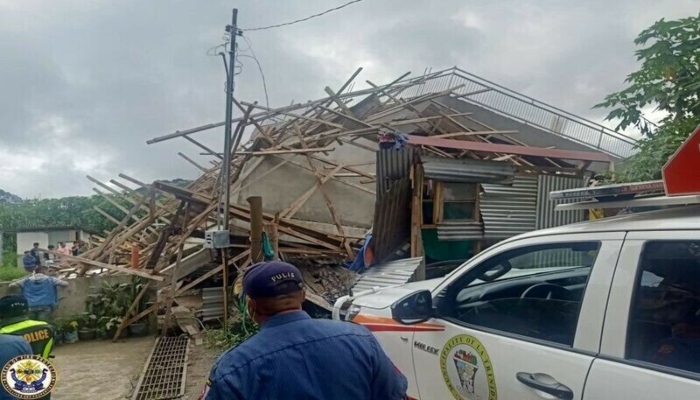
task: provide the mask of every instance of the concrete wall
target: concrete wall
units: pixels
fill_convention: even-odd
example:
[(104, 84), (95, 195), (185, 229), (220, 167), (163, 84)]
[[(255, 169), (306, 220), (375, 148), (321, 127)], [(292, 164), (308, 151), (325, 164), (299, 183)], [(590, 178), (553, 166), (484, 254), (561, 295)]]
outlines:
[(16, 234), (17, 238), (17, 264), (18, 268), (22, 268), (22, 257), (25, 251), (31, 250), (35, 242), (39, 243), (40, 248), (48, 248), (49, 245), (53, 245), (58, 247), (58, 242), (64, 242), (70, 248), (77, 239), (87, 241), (89, 237), (89, 234), (83, 231), (69, 230), (62, 230), (60, 231), (36, 232), (19, 232)]
[(68, 230), (63, 230), (61, 231), (35, 232), (17, 232), (17, 254), (20, 255), (33, 247), (33, 243), (38, 242), (41, 248), (46, 248), (50, 245), (57, 246), (57, 242), (64, 242), (68, 246), (72, 246), (76, 239), (87, 240), (90, 235), (82, 231)]
[(49, 234), (46, 232), (18, 232), (17, 235), (17, 254), (22, 254), (26, 251), (31, 250), (33, 246), (33, 243), (38, 242), (40, 247), (46, 248), (49, 243)]
[[(56, 317), (66, 317), (84, 312), (85, 308), (85, 301), (88, 295), (93, 293), (93, 289), (96, 291), (104, 280), (110, 283), (127, 283), (131, 281), (131, 276), (121, 275), (123, 276), (94, 276), (69, 279), (69, 287), (58, 287), (59, 305)], [(20, 293), (20, 288), (8, 288), (8, 282), (0, 282), (0, 297), (10, 294)]]
[[(262, 196), (264, 212), (275, 213), (287, 209), (291, 204), (316, 184), (316, 179), (312, 172), (301, 167), (288, 163), (276, 169), (267, 175), (263, 175), (285, 160), (290, 158), (292, 162), (308, 167), (308, 161), (304, 155), (275, 157), (268, 155), (242, 183), (243, 189), (233, 201), (247, 205), (246, 199), (251, 196)], [(334, 180), (330, 180), (324, 185), (343, 225), (368, 228), (372, 225), (375, 196)], [(347, 165), (358, 165), (357, 169), (371, 174), (375, 174), (376, 153), (348, 144), (341, 146), (334, 142), (335, 149), (328, 157), (335, 162)], [(334, 223), (320, 190), (317, 190), (305, 203), (293, 217), (297, 219), (330, 224)], [(371, 190), (375, 190), (375, 183), (360, 184), (369, 178), (361, 177), (343, 177), (339, 179), (361, 185)], [(333, 167), (321, 162), (314, 162), (318, 171), (327, 172)], [(371, 148), (376, 148), (376, 144), (361, 138), (360, 143)], [(344, 169), (341, 173), (348, 173)]]

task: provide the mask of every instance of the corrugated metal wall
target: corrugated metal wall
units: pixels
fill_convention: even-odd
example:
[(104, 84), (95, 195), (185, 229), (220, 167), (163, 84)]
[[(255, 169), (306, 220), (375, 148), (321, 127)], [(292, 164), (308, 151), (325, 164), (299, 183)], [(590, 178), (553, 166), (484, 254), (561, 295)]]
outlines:
[(578, 222), (585, 220), (585, 210), (555, 211), (555, 205), (576, 201), (577, 200), (559, 201), (556, 202), (549, 199), (549, 192), (584, 187), (587, 180), (580, 178), (573, 178), (550, 175), (539, 175), (538, 180), (537, 211), (536, 216), (536, 229), (542, 229), (561, 226)]
[(453, 222), (449, 223), (441, 224), (437, 226), (437, 233), (439, 241), (453, 241), (476, 240), (483, 239), (484, 235), (483, 228), (483, 224), (479, 222)]
[(382, 193), (386, 191), (391, 182), (404, 178), (410, 177), (410, 171), (413, 161), (414, 147), (406, 146), (400, 149), (380, 150), (376, 152), (376, 188), (377, 196), (380, 197)]
[(421, 156), (425, 173), (425, 177), (445, 182), (474, 183), (500, 183), (511, 179), (515, 172), (512, 163), (491, 161), (463, 159), (451, 159), (426, 156)]
[(374, 255), (377, 260), (383, 260), (404, 243), (410, 239), (411, 222), (410, 217), (411, 213), (410, 209), (411, 195), (410, 178), (405, 178), (391, 182), (387, 189), (377, 199), (375, 203), (375, 210), (373, 226), (373, 233), (372, 244)]
[(408, 146), (397, 150), (377, 150), (376, 174), (377, 192), (373, 225), (373, 245), (374, 255), (377, 260), (383, 260), (410, 238), (410, 208), (411, 196), (410, 173), (413, 162), (414, 149)]
[(515, 175), (512, 185), (482, 184), (484, 190), (480, 197), (480, 210), (484, 225), (484, 238), (489, 239), (504, 239), (536, 229), (537, 200), (538, 190), (538, 179), (534, 176)]

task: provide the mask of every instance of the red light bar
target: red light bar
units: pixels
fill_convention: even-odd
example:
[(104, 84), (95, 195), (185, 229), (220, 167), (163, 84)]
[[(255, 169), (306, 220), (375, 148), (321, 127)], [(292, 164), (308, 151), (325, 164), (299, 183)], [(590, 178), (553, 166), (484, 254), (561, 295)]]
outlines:
[(607, 185), (594, 187), (573, 189), (550, 192), (550, 200), (580, 199), (583, 198), (597, 198), (614, 196), (629, 195), (633, 196), (641, 193), (656, 192), (664, 191), (664, 184), (662, 180), (654, 181)]

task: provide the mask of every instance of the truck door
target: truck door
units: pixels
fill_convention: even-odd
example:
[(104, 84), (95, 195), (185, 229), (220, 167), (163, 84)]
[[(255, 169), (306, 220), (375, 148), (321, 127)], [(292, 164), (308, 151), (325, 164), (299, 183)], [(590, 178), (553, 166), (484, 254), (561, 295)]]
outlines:
[(605, 307), (615, 266), (625, 233), (605, 233), (546, 236), (516, 240), (483, 253), (450, 277), (433, 294), (437, 316), (427, 322), (444, 326), (441, 332), (415, 332), (413, 336), (413, 354), (420, 399), (455, 399), (484, 400), (507, 399), (529, 400), (540, 399), (581, 399), (587, 373), (599, 347)]
[(616, 272), (606, 314), (600, 356), (594, 361), (586, 384), (585, 399), (596, 400), (628, 399), (645, 400), (671, 398), (679, 400), (700, 398), (700, 231), (658, 231), (654, 232), (630, 232), (624, 244)]

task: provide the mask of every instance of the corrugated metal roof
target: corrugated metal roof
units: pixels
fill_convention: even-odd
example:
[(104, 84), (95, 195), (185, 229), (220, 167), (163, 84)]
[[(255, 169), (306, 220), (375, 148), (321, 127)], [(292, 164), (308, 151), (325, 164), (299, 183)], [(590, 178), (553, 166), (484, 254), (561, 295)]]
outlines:
[(465, 159), (453, 159), (424, 156), (421, 158), (425, 173), (425, 177), (441, 181), (448, 182), (479, 183), (489, 183), (502, 182), (513, 177), (515, 170), (513, 165), (506, 162), (488, 161)]
[(584, 187), (587, 179), (566, 177), (551, 175), (540, 175), (538, 179), (538, 193), (537, 204), (536, 229), (542, 229), (556, 227), (583, 221), (586, 213), (582, 210), (555, 211), (555, 205), (560, 204), (569, 203), (578, 201), (575, 199), (570, 199), (566, 201), (555, 202), (549, 199), (549, 193), (555, 191), (578, 188)]
[(380, 150), (376, 152), (376, 182), (377, 188), (376, 193), (379, 196), (387, 190), (392, 181), (398, 180), (410, 176), (410, 171), (413, 161), (413, 147), (406, 146), (400, 149)]
[(223, 289), (220, 287), (214, 287), (210, 288), (202, 288), (202, 320), (205, 321), (223, 318), (224, 311), (223, 294)]
[(609, 129), (605, 127), (501, 86), (456, 67), (441, 71), (428, 73), (423, 76), (407, 79), (407, 81), (420, 82), (422, 84), (412, 86), (401, 92), (399, 96), (404, 99), (413, 98), (429, 93), (436, 93), (458, 85), (464, 85), (455, 92), (465, 96), (460, 99), (491, 111), (545, 131), (605, 152), (620, 158), (626, 158), (636, 153), (635, 144), (636, 140)]
[(386, 287), (404, 284), (412, 280), (416, 270), (425, 262), (421, 256), (417, 258), (411, 258), (393, 261), (381, 264), (371, 267), (363, 273), (361, 278), (355, 284), (351, 289), (352, 293), (357, 293), (362, 291), (369, 290), (375, 287)]
[(512, 185), (482, 184), (484, 191), (481, 195), (479, 206), (484, 225), (484, 237), (488, 239), (505, 239), (523, 233), (535, 230), (536, 226), (537, 193), (538, 183), (537, 177), (530, 176), (516, 175)]
[(484, 235), (483, 228), (483, 224), (478, 222), (466, 222), (464, 223), (456, 223), (442, 224), (437, 226), (438, 239), (441, 241), (452, 241), (475, 240), (483, 239)]

